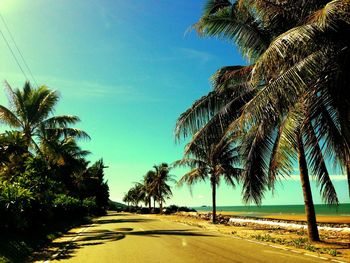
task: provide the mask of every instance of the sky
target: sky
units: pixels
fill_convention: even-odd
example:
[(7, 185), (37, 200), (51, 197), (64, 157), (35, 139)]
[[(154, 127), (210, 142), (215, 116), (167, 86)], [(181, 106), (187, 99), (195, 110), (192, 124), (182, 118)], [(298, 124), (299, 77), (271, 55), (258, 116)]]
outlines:
[[(70, 114), (79, 116), (81, 121), (76, 127), (85, 130), (93, 139), (79, 143), (81, 147), (93, 152), (88, 158), (92, 162), (102, 158), (108, 167), (105, 171), (105, 176), (109, 183), (111, 200), (121, 201), (122, 197), (134, 183), (141, 180), (143, 175), (155, 165), (164, 162), (170, 163), (182, 157), (184, 143), (176, 144), (173, 135), (176, 120), (194, 101), (211, 90), (210, 77), (220, 67), (228, 65), (241, 65), (246, 63), (233, 44), (223, 40), (199, 37), (191, 28), (200, 16), (204, 1), (200, 0), (142, 0), (59, 0), (0, 0), (0, 11), (26, 62), (32, 72), (33, 78), (22, 61), (3, 23), (0, 19), (0, 29), (10, 44), (24, 72), (18, 66), (4, 40), (0, 34), (0, 80), (9, 82), (13, 88), (21, 88), (27, 78), (34, 85), (45, 85), (60, 92), (61, 99), (54, 114)], [(278, 185), (274, 194), (267, 193), (262, 205), (303, 204), (302, 192), (297, 172), (288, 179), (283, 181)], [(187, 187), (173, 187), (173, 197), (166, 203), (190, 206), (210, 205), (211, 201), (210, 187), (208, 182), (194, 185), (191, 193)], [(241, 198), (241, 188), (232, 189), (222, 183), (218, 191), (217, 205), (243, 205)], [(340, 202), (349, 202), (345, 178), (339, 171), (331, 171)], [(314, 203), (321, 203), (320, 195), (313, 181)], [(8, 106), (6, 94), (0, 87), (0, 104)], [(179, 169), (170, 171), (178, 180), (186, 170)]]

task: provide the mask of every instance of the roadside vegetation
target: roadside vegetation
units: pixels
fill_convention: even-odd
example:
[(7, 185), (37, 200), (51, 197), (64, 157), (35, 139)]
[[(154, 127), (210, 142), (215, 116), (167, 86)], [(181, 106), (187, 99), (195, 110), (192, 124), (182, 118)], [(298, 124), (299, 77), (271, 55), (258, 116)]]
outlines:
[(102, 159), (92, 164), (85, 157), (90, 153), (80, 148), (77, 140), (84, 139), (90, 139), (86, 132), (71, 126), (79, 122), (79, 117), (71, 115), (53, 115), (55, 107), (59, 100), (59, 95), (45, 86), (34, 88), (27, 82), (22, 89), (13, 89), (6, 82), (6, 87), (10, 108), (0, 104), (0, 120), (2, 124), (10, 129), (0, 135), (0, 255), (3, 255), (0, 261), (21, 261), (36, 246), (41, 245), (53, 238), (59, 233), (85, 221), (87, 216), (104, 214), (108, 206), (109, 196), (109, 189), (104, 177), (104, 170), (105, 166)]

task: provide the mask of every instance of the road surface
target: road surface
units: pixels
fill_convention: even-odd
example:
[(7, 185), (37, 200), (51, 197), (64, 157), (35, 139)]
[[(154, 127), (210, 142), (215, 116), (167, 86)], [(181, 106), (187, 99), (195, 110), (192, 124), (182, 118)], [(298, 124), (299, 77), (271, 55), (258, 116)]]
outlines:
[(116, 263), (120, 262), (127, 263), (146, 263), (150, 262), (181, 263), (195, 263), (199, 262), (208, 263), (213, 262), (217, 263), (252, 262), (295, 263), (326, 262), (325, 260), (296, 253), (240, 239), (214, 232), (178, 223), (156, 219), (152, 216), (123, 213), (109, 213), (108, 215), (100, 218), (91, 225), (83, 226), (79, 229), (64, 236), (53, 243), (55, 249), (54, 256), (44, 262), (79, 262)]

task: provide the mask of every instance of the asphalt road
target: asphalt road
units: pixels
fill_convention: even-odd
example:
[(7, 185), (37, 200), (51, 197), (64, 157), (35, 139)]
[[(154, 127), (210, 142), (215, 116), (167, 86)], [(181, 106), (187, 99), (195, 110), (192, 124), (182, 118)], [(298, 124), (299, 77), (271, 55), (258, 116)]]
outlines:
[(275, 263), (280, 262), (287, 263), (326, 262), (321, 259), (300, 254), (228, 236), (194, 227), (168, 221), (163, 221), (147, 216), (122, 213), (110, 213), (109, 215), (99, 218), (93, 225), (81, 227), (73, 233), (69, 233), (53, 243), (56, 248), (55, 257), (44, 262), (82, 262), (86, 263), (93, 262), (101, 263), (110, 262), (137, 263), (141, 262), (190, 263), (199, 262), (208, 263), (213, 262), (217, 263), (226, 262), (264, 262)]

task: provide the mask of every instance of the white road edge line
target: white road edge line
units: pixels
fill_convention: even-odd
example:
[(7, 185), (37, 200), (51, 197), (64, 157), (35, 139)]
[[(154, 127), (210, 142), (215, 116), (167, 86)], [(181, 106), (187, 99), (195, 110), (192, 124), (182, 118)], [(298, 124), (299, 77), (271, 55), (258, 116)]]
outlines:
[[(91, 224), (87, 226), (80, 229), (79, 230), (77, 233), (77, 235), (72, 238), (71, 241), (76, 241), (83, 232), (87, 230), (87, 228), (94, 226), (96, 224)], [(67, 245), (66, 245), (56, 253), (52, 256), (51, 257), (49, 260), (43, 261), (43, 263), (48, 263), (52, 260), (53, 260), (59, 256), (69, 245), (68, 243)]]
[(330, 260), (333, 262), (342, 263), (346, 263), (346, 262), (333, 259)]

